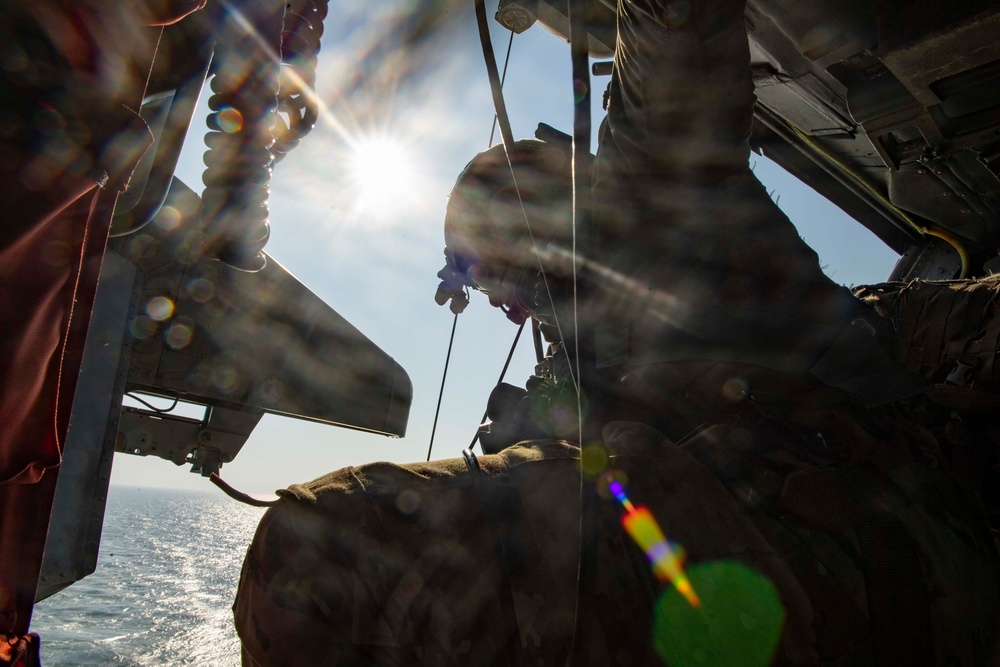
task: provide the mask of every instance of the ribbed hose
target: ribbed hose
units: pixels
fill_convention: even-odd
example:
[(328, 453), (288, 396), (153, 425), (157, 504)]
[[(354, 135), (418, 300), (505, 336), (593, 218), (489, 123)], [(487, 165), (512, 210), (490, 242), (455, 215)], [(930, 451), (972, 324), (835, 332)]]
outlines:
[[(297, 0), (287, 3), (281, 47), (281, 87), (278, 97), (279, 111), (278, 124), (275, 131), (276, 141), (272, 151), (277, 162), (289, 152), (313, 129), (319, 114), (319, 104), (314, 92), (317, 63), (324, 22), (328, 12), (328, 0)], [(287, 115), (287, 125), (284, 119)]]
[[(204, 254), (243, 271), (259, 271), (267, 264), (263, 249), (270, 235), (268, 203), (269, 187), (273, 163), (285, 155), (312, 129), (318, 116), (318, 104), (313, 90), (316, 62), (327, 4), (324, 0), (297, 0), (271, 3), (249, 2), (240, 7), (222, 4), (214, 73), (206, 144), (202, 209)], [(278, 114), (279, 110), (288, 116), (287, 124)]]

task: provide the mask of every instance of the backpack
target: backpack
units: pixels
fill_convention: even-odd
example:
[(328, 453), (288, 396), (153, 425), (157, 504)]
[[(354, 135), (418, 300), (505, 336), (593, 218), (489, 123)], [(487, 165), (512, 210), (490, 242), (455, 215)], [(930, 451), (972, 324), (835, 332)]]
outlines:
[(949, 407), (978, 413), (1000, 407), (1000, 365), (996, 362), (1000, 347), (1000, 273), (983, 278), (968, 280), (929, 281), (918, 279), (907, 282), (882, 283), (855, 288), (855, 294), (891, 320), (897, 332), (899, 343), (899, 361), (904, 367), (929, 379), (937, 386), (931, 397)]
[[(343, 469), (279, 492), (281, 499), (262, 519), (245, 559), (234, 611), (245, 667), (316, 665), (564, 665), (634, 665), (662, 665), (662, 645), (681, 642), (698, 658), (669, 664), (742, 664), (717, 653), (724, 634), (754, 632), (766, 618), (740, 613), (736, 627), (719, 628), (710, 616), (702, 633), (671, 637), (657, 614), (671, 588), (652, 577), (648, 558), (622, 529), (622, 509), (609, 497), (581, 517), (579, 449), (561, 441), (526, 441), (468, 464), (469, 458), (400, 465), (377, 463)], [(629, 498), (648, 508), (668, 536), (683, 548), (697, 592), (708, 593), (693, 576), (701, 565), (734, 562), (767, 578), (779, 596), (785, 619), (772, 664), (988, 665), (995, 647), (998, 588), (997, 557), (974, 498), (922, 455), (922, 432), (901, 424), (876, 439), (836, 406), (827, 412), (816, 411), (808, 432), (827, 436), (804, 453), (800, 433), (773, 421), (720, 423), (678, 446), (650, 427), (630, 421), (607, 424), (602, 433), (614, 470), (627, 482)], [(577, 594), (582, 519), (595, 566), (583, 597)]]

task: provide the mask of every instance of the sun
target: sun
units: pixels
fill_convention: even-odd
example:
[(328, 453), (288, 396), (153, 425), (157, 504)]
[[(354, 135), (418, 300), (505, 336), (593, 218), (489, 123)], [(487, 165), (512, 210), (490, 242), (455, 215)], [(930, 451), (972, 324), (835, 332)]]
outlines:
[(388, 135), (363, 139), (353, 145), (349, 163), (349, 173), (354, 192), (356, 210), (359, 214), (384, 220), (402, 215), (412, 206), (418, 194), (415, 162), (405, 142)]

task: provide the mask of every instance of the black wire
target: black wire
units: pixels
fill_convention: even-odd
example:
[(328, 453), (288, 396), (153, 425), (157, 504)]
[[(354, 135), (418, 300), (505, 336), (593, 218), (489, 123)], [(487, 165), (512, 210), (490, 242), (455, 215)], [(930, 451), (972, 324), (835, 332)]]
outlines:
[(451, 356), (457, 323), (458, 313), (455, 313), (453, 321), (447, 354), (437, 403), (427, 457), (427, 461), (430, 461), (433, 444), (441, 406), (444, 388)]
[[(504, 365), (496, 384), (499, 385), (503, 380), (507, 371), (525, 324), (526, 320), (521, 323), (518, 329)], [(475, 445), (479, 438), (478, 428), (476, 433), (467, 449), (471, 450)], [(484, 411), (483, 415), (480, 421), (480, 425), (485, 422), (488, 412)]]
[[(498, 121), (500, 122), (502, 138), (505, 134), (510, 138), (505, 140), (505, 146), (513, 146), (512, 133), (502, 97), (495, 94), (494, 99), (496, 111), (491, 128), (489, 146), (492, 146)], [(492, 84), (496, 72), (496, 63), (487, 26), (483, 38), (483, 27), (480, 23), (480, 35)], [(429, 461), (441, 403), (448, 363), (451, 353), (451, 348), (454, 337), (455, 326), (453, 323), (452, 340), (449, 344), (448, 358), (446, 364), (433, 427), (427, 460)], [(518, 330), (497, 384), (502, 382), (524, 326), (524, 321)], [(502, 91), (509, 63), (514, 34), (512, 30), (508, 44), (503, 73), (499, 80), (498, 88)], [(477, 0), (476, 8), (478, 17), (481, 4), (483, 16), (485, 16), (485, 6), (481, 1)], [(478, 439), (478, 430), (468, 449), (472, 450)], [(487, 415), (485, 411), (480, 423), (485, 421)]]
[[(508, 43), (503, 72), (500, 81), (500, 86), (502, 90), (504, 84), (512, 48), (512, 44), (515, 32), (511, 31), (510, 38)], [(491, 132), (489, 142), (489, 147), (493, 146), (494, 137), (498, 118), (497, 114), (495, 114), (491, 127)]]
[(173, 403), (167, 408), (158, 408), (134, 394), (132, 393), (125, 393), (126, 396), (138, 402), (155, 412), (163, 414), (172, 412), (177, 406), (179, 402), (179, 399), (175, 397)]

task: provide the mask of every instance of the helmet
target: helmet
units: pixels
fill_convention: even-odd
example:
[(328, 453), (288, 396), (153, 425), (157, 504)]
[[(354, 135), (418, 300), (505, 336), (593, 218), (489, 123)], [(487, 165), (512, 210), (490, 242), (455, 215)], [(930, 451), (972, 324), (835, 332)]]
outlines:
[(468, 286), (488, 293), (492, 304), (505, 310), (512, 321), (521, 322), (533, 306), (534, 288), (540, 269), (557, 276), (570, 271), (569, 257), (572, 238), (572, 171), (570, 146), (560, 141), (521, 140), (514, 143), (509, 162), (503, 146), (498, 145), (476, 156), (461, 173), (449, 197), (445, 225), (447, 267), (438, 275), (444, 280), (437, 300), (442, 304), (450, 297), (440, 295)]

